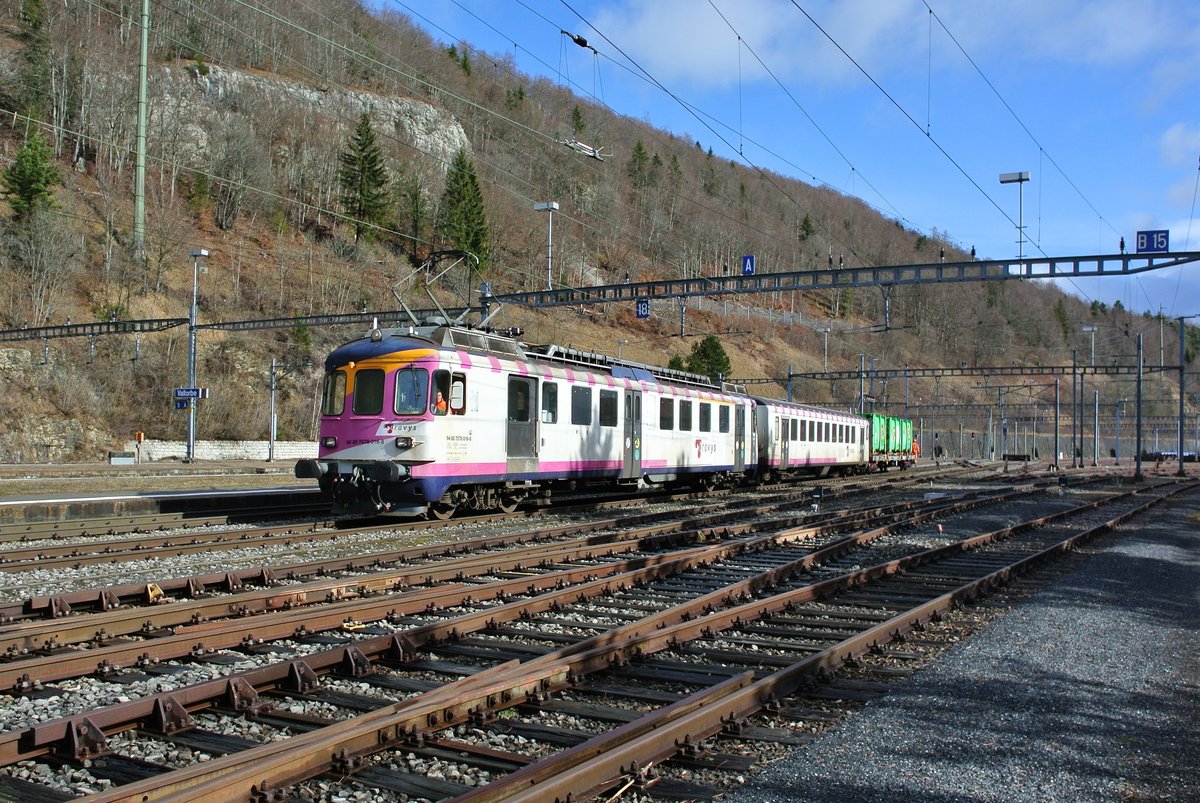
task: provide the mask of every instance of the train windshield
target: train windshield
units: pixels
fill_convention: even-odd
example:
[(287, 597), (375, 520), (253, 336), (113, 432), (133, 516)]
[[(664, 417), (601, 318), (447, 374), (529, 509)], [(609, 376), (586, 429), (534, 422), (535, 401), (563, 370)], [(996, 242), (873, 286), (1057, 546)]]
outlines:
[(338, 370), (325, 375), (322, 397), (322, 414), (326, 416), (334, 416), (341, 415), (344, 409), (347, 376), (345, 371)]
[(395, 413), (399, 415), (423, 415), (426, 409), (429, 382), (428, 370), (421, 368), (407, 367), (397, 371), (395, 377)]

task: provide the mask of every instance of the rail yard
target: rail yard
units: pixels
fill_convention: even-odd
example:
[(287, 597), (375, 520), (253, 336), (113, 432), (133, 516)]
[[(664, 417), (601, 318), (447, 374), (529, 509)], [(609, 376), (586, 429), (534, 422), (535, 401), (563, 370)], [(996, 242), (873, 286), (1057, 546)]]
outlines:
[(719, 492), (586, 500), (443, 521), (329, 521), (299, 495), (292, 517), (268, 494), (261, 524), (216, 511), (172, 521), (99, 519), (55, 524), (6, 520), (0, 534), (0, 796), (26, 800), (379, 800), (774, 799), (761, 785), (774, 768), (879, 701), (1020, 596), (1053, 581), (1087, 544), (1115, 541), (1159, 510), (1196, 518), (1196, 478), (1154, 475), (1135, 485), (1110, 469), (1051, 472), (1037, 465), (1010, 472), (1001, 464), (962, 464)]

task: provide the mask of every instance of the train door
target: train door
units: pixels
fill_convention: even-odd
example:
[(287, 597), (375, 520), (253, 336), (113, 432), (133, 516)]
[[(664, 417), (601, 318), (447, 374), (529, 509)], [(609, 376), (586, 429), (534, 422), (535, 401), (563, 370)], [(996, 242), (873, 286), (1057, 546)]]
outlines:
[(621, 479), (637, 479), (641, 477), (642, 435), (642, 395), (641, 391), (626, 390), (624, 394), (624, 429), (623, 458)]
[(537, 380), (531, 377), (519, 376), (508, 377), (506, 430), (507, 470), (510, 474), (532, 472), (538, 469), (537, 432), (537, 416), (533, 413), (537, 406)]
[(789, 445), (790, 423), (788, 418), (784, 417), (779, 417), (777, 426), (779, 441), (780, 468), (786, 469), (790, 464), (789, 457), (790, 450)]
[(746, 414), (748, 408), (744, 405), (734, 405), (734, 472), (745, 472), (746, 444)]

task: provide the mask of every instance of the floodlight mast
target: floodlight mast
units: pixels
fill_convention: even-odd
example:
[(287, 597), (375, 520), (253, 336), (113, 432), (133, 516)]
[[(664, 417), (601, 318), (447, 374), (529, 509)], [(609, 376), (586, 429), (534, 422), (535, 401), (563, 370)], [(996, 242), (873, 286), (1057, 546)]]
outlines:
[(553, 290), (552, 279), (553, 224), (553, 213), (559, 210), (559, 203), (552, 201), (533, 203), (533, 211), (547, 211), (549, 220), (548, 225), (548, 254), (547, 261), (548, 265), (547, 272), (547, 290)]
[(1030, 173), (1026, 171), (1002, 173), (998, 176), (1001, 184), (1017, 183), (1019, 188), (1019, 208), (1018, 231), (1019, 259), (1023, 259), (1023, 183), (1030, 181)]

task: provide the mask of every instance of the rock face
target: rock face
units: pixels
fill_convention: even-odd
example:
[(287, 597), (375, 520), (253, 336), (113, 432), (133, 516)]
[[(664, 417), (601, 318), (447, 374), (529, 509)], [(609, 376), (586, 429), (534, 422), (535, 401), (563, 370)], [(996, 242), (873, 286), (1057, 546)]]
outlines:
[(101, 454), (109, 441), (108, 436), (74, 417), (67, 417), (29, 403), (25, 395), (19, 389), (32, 387), (61, 386), (63, 381), (54, 368), (42, 365), (28, 349), (0, 349), (0, 463), (41, 462), (68, 462), (86, 456)]
[[(388, 96), (333, 87), (323, 89), (277, 77), (210, 66), (202, 71), (195, 65), (163, 68), (164, 107), (176, 114), (190, 111), (189, 119), (203, 119), (204, 111), (195, 107), (200, 104), (213, 105), (230, 110), (249, 110), (261, 105), (297, 104), (307, 112), (342, 121), (347, 130), (352, 129), (362, 111), (368, 112), (379, 129), (386, 125), (392, 127), (397, 138), (442, 166), (443, 172), (459, 149), (471, 150), (468, 138), (458, 121), (451, 114), (426, 102), (410, 98)], [(203, 133), (197, 130), (196, 151), (203, 151)]]

